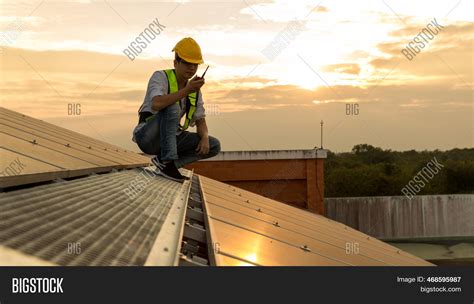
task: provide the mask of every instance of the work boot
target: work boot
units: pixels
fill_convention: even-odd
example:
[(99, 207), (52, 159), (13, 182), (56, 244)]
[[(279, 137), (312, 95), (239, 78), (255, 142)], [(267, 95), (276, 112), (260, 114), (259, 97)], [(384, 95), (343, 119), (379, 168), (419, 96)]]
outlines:
[(157, 165), (157, 171), (156, 169), (157, 174), (174, 181), (180, 182), (184, 182), (184, 180), (190, 179), (187, 177), (182, 175), (177, 168), (173, 160), (164, 164), (160, 169)]
[(158, 157), (159, 156), (154, 156), (151, 160), (151, 161), (157, 168), (158, 169), (163, 169), (165, 165), (162, 163)]

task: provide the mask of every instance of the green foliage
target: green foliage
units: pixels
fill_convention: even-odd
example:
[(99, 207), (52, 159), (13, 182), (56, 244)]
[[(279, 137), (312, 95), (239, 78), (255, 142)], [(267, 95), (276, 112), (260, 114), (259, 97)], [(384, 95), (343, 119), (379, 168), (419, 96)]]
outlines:
[(334, 153), (328, 150), (328, 157), (325, 163), (325, 197), (379, 196), (390, 196), (403, 195), (401, 189), (424, 167), (435, 157), (440, 164), (444, 166), (423, 188), (418, 194), (422, 195), (437, 194), (474, 193), (474, 149), (454, 149), (447, 151), (417, 151), (413, 150), (401, 152), (386, 150), (366, 144), (360, 144), (353, 147), (352, 152), (348, 153)]

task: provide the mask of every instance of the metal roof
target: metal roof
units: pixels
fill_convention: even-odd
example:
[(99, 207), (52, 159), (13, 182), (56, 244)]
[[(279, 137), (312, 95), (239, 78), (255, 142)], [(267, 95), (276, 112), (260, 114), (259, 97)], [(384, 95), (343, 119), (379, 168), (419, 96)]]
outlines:
[(126, 168), (132, 168), (147, 165), (150, 159), (134, 152), (123, 149), (34, 118), (0, 107), (0, 139), (1, 143), (0, 152), (0, 188), (37, 182), (52, 180), (58, 178), (66, 178), (85, 175), (90, 173), (107, 172), (113, 169)]
[(1, 162), (0, 225), (0, 265), (213, 265), (220, 266), (247, 265), (291, 265), (336, 266), (433, 265), (421, 259), (332, 220), (193, 173), (187, 170), (180, 170), (191, 179), (182, 183), (173, 182), (154, 174), (146, 157), (0, 107)]
[(293, 265), (297, 266), (308, 265), (335, 266), (387, 266), (391, 265), (406, 266), (420, 266), (432, 264), (342, 224), (313, 213), (308, 212), (214, 180), (200, 176), (211, 242), (218, 245), (218, 249), (214, 253), (215, 264), (219, 266), (236, 265)]
[[(116, 265), (120, 266), (133, 265), (139, 266), (145, 264), (157, 238), (163, 230), (164, 224), (176, 202), (177, 197), (181, 198), (180, 192), (186, 185), (155, 176), (150, 172), (144, 173), (145, 169), (134, 169), (99, 175), (95, 174), (87, 177), (7, 192), (0, 194), (0, 244), (29, 255), (34, 256), (58, 265), (85, 265), (89, 266), (100, 265)], [(124, 189), (131, 189), (134, 184), (144, 185), (131, 195)], [(179, 247), (179, 240), (172, 245), (167, 241), (161, 244), (170, 247)], [(148, 264), (156, 264), (156, 261), (150, 260)], [(177, 222), (182, 215), (173, 219)]]

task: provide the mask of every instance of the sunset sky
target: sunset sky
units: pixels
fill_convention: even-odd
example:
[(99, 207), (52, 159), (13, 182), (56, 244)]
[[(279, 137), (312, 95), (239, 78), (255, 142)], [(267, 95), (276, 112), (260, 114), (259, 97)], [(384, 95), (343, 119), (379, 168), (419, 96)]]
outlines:
[[(166, 1), (10, 1), (0, 1), (0, 26), (1, 106), (29, 115), (128, 149), (139, 151), (131, 139), (132, 128), (137, 124), (137, 111), (143, 100), (148, 80), (154, 71), (172, 67), (173, 54), (170, 49), (183, 37), (192, 36), (201, 46), (206, 64), (210, 65), (203, 91), (210, 134), (221, 140), (223, 150), (308, 149), (320, 145), (320, 121), (324, 119), (324, 148), (339, 152), (348, 151), (356, 144), (366, 143), (392, 150), (427, 150), (473, 147), (474, 96), (473, 91), (474, 2), (465, 0), (427, 1), (348, 1)], [(156, 18), (166, 27), (135, 60), (131, 61), (122, 52)], [(401, 51), (434, 17), (443, 28), (411, 61), (402, 55)], [(81, 104), (81, 115), (68, 115), (69, 103)], [(346, 115), (346, 104), (358, 104), (359, 115)]]

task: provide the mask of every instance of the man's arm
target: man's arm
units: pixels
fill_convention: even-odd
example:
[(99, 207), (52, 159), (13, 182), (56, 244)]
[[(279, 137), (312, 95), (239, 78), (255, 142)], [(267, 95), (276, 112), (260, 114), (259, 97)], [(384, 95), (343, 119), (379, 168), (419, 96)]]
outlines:
[(151, 108), (153, 111), (159, 111), (174, 103), (179, 100), (180, 100), (188, 95), (188, 89), (189, 88), (185, 87), (174, 93), (160, 96), (157, 96), (153, 97), (152, 101)]
[(194, 77), (194, 78), (188, 81), (187, 85), (183, 88), (174, 93), (158, 96), (153, 97), (151, 107), (153, 111), (158, 111), (163, 109), (181, 99), (185, 97), (191, 92), (195, 92), (199, 90), (204, 84), (204, 79), (198, 77)]
[(204, 155), (208, 153), (209, 153), (209, 144), (208, 129), (207, 124), (205, 118), (202, 118), (196, 121), (197, 133), (201, 139), (201, 140), (196, 149), (197, 153), (200, 154)]
[(205, 118), (202, 118), (196, 121), (197, 133), (201, 139), (206, 138), (208, 138), (208, 129), (207, 124)]

